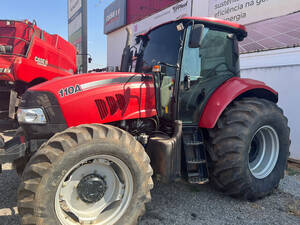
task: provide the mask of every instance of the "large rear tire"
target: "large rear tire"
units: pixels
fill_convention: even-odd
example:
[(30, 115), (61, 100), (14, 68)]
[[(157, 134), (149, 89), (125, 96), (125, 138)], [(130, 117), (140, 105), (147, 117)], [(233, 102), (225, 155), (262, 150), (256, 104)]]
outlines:
[(245, 98), (234, 102), (224, 111), (214, 129), (209, 130), (210, 138), (210, 147), (209, 151), (212, 159), (211, 178), (213, 185), (218, 189), (229, 195), (236, 197), (241, 197), (250, 200), (255, 200), (263, 197), (269, 194), (278, 186), (280, 179), (284, 177), (284, 172), (289, 154), (290, 139), (289, 138), (290, 130), (287, 124), (287, 119), (283, 114), (282, 110), (274, 103), (264, 99), (252, 98)]
[(76, 127), (70, 128), (61, 133), (55, 135), (36, 152), (27, 164), (22, 176), (22, 181), (18, 193), (18, 203), (19, 211), (23, 225), (61, 225), (93, 224), (97, 225), (120, 224), (132, 225), (137, 223), (138, 219), (144, 212), (146, 202), (150, 201), (150, 190), (153, 186), (152, 177), (152, 171), (149, 158), (141, 144), (134, 139), (130, 134), (116, 127), (105, 125), (83, 125)]

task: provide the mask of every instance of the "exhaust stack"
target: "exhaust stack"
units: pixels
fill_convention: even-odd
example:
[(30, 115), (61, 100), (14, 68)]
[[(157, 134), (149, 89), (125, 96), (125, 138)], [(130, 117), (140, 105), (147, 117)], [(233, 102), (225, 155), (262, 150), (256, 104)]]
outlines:
[(130, 28), (128, 27), (126, 28), (127, 34), (127, 35), (125, 47), (123, 51), (121, 63), (121, 66), (120, 71), (123, 72), (129, 72), (129, 68), (131, 64), (132, 60), (133, 53), (130, 50), (130, 41), (132, 36), (132, 32)]

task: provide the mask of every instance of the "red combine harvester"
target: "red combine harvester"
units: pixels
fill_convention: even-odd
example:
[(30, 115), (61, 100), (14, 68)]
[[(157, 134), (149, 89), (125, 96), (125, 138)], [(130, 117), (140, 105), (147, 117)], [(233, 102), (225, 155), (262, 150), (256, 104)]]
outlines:
[[(150, 191), (153, 187), (152, 174), (159, 176), (160, 180), (169, 182), (184, 178), (190, 183), (203, 184), (211, 181), (216, 188), (231, 196), (252, 200), (258, 199), (270, 194), (283, 178), (289, 152), (289, 130), (286, 117), (277, 105), (278, 93), (262, 82), (240, 78), (238, 41), (243, 40), (247, 35), (245, 27), (231, 22), (208, 18), (184, 18), (161, 25), (138, 37), (134, 47), (126, 46), (123, 52), (121, 67), (122, 73), (94, 73), (92, 77), (83, 74), (56, 79), (40, 84), (28, 89), (23, 96), (18, 111), (18, 121), (24, 133), (5, 143), (0, 140), (0, 163), (13, 162), (22, 178), (18, 193), (18, 208), (23, 225), (74, 225), (83, 224), (106, 225), (116, 224), (125, 225), (135, 225), (145, 210), (145, 203), (151, 200)], [(132, 59), (133, 54), (137, 58), (134, 73)]]
[(51, 35), (37, 27), (35, 23), (28, 22), (27, 20), (23, 21), (0, 20), (0, 118), (3, 119), (9, 118), (14, 119), (16, 106), (18, 105), (19, 98), (28, 88), (45, 81), (50, 80), (56, 77), (67, 76), (76, 73), (76, 50), (74, 46), (59, 36), (57, 35)]

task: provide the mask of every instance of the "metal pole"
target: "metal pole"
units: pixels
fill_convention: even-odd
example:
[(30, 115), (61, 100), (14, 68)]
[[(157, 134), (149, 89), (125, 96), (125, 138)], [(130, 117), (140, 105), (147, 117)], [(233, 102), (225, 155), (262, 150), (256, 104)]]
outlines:
[(83, 73), (87, 73), (88, 69), (87, 57), (88, 53), (87, 38), (87, 0), (82, 0), (82, 53), (82, 57)]

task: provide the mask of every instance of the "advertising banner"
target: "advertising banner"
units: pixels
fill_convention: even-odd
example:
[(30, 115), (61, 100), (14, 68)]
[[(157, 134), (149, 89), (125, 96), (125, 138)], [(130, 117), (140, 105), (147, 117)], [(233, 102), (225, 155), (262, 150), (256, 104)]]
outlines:
[(184, 17), (191, 16), (191, 14), (192, 0), (184, 0), (165, 9), (159, 12), (140, 21), (131, 25), (131, 28), (133, 32), (133, 35), (136, 36), (139, 34), (147, 32), (149, 30), (154, 27), (171, 20), (175, 20)]
[(76, 48), (78, 53), (77, 58), (77, 69), (79, 73), (86, 72), (87, 72), (87, 0), (68, 0), (68, 41), (73, 44)]
[(248, 37), (240, 44), (240, 51), (243, 53), (254, 52), (258, 51), (291, 47), (300, 46), (300, 12), (300, 0), (223, 0), (209, 0), (209, 16), (218, 18), (247, 25)]
[(146, 1), (136, 0), (127, 0), (127, 24), (131, 24), (136, 22), (151, 15), (160, 11), (166, 8), (179, 2), (178, 0), (150, 0)]
[(82, 5), (82, 4), (81, 0), (68, 0), (68, 19), (69, 19), (76, 13), (81, 9)]
[(300, 10), (300, 0), (209, 0), (209, 16), (223, 19), (243, 24), (247, 24), (267, 19), (285, 15), (295, 12)]
[(126, 4), (126, 0), (114, 0), (109, 6), (105, 8), (104, 13), (104, 33), (106, 34), (115, 30), (125, 25), (126, 25), (126, 11), (127, 13)]

